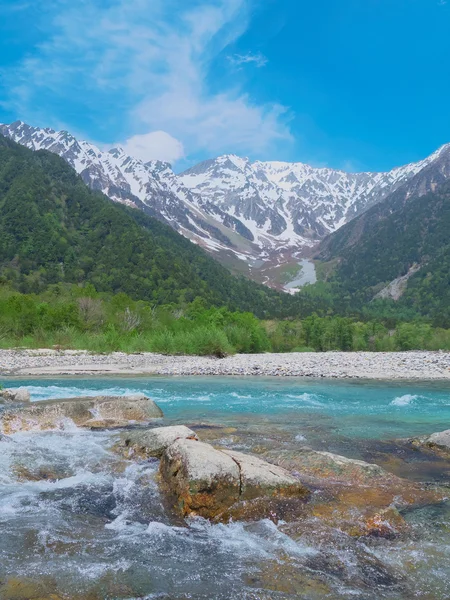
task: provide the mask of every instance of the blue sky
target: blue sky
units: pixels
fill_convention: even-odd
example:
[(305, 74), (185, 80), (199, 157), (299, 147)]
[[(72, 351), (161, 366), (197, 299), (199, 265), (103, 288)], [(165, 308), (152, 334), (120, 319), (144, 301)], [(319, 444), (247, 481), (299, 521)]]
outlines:
[(206, 158), (230, 152), (263, 160), (288, 160), (351, 170), (383, 170), (424, 157), (450, 138), (450, 0), (193, 0), (0, 0), (0, 123), (20, 119), (34, 125), (66, 129), (105, 148), (119, 143), (139, 158), (170, 160), (178, 170)]

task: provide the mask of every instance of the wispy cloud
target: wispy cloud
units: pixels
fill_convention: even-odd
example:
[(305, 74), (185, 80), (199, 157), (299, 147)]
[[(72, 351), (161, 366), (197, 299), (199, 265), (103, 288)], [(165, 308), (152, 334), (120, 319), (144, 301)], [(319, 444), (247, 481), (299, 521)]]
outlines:
[[(101, 115), (115, 125), (121, 120), (124, 133), (123, 146), (139, 151), (141, 158), (161, 158), (175, 161), (185, 154), (235, 152), (255, 154), (271, 148), (278, 141), (291, 139), (286, 108), (275, 103), (258, 103), (241, 87), (226, 87), (212, 92), (208, 84), (211, 66), (249, 26), (248, 0), (199, 0), (187, 3), (181, 0), (117, 0), (113, 3), (100, 0), (81, 0), (75, 4), (68, 0), (55, 0), (50, 14), (46, 13), (45, 38), (32, 55), (26, 57), (9, 74), (9, 100), (24, 116), (43, 119), (48, 110), (44, 98), (58, 99), (61, 107), (57, 116), (64, 121), (64, 102), (68, 101), (85, 109), (87, 115)], [(261, 54), (233, 55), (234, 64), (252, 63), (262, 67), (266, 60)]]
[(267, 64), (268, 60), (264, 55), (260, 53), (255, 53), (249, 52), (245, 54), (235, 54), (228, 57), (228, 59), (232, 65), (238, 66), (250, 63), (259, 68), (263, 67)]

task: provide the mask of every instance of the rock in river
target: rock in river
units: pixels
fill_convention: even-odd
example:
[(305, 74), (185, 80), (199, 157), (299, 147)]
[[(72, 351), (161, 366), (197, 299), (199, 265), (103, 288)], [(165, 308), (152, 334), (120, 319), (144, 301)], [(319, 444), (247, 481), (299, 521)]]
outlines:
[(306, 488), (294, 477), (287, 471), (279, 466), (273, 465), (255, 456), (250, 455), (235, 451), (227, 450), (222, 451), (231, 457), (237, 464), (240, 470), (241, 483), (240, 496), (240, 500), (251, 500), (263, 496), (277, 496), (282, 497), (299, 496), (303, 496)]
[(0, 430), (7, 435), (20, 431), (62, 429), (68, 420), (81, 427), (88, 427), (101, 421), (103, 426), (115, 426), (138, 422), (148, 422), (152, 419), (162, 417), (163, 413), (156, 403), (143, 395), (117, 397), (111, 396), (86, 397), (57, 400), (50, 400), (33, 403), (26, 406), (8, 408), (0, 414)]
[(431, 434), (430, 436), (418, 438), (411, 440), (413, 446), (426, 448), (434, 451), (444, 456), (450, 456), (450, 429), (444, 431)]
[(198, 515), (207, 518), (217, 518), (237, 503), (261, 497), (283, 497), (296, 496), (302, 498), (308, 495), (308, 490), (296, 479), (285, 470), (254, 457), (237, 452), (218, 450), (207, 444), (191, 439), (179, 439), (166, 449), (162, 456), (160, 467), (160, 471), (165, 487), (177, 498), (176, 507), (183, 516)]
[(0, 404), (26, 403), (30, 403), (30, 393), (27, 389), (22, 387), (23, 388), (11, 389), (6, 389), (0, 390)]
[(160, 467), (162, 478), (169, 491), (173, 493), (177, 499), (177, 509), (184, 516), (191, 514), (197, 515), (207, 518), (214, 517), (239, 500), (240, 486), (240, 473), (238, 465), (231, 457), (207, 444), (194, 440), (180, 439), (169, 446), (162, 456)]
[(196, 433), (184, 425), (178, 426), (171, 426), (155, 428), (142, 431), (128, 431), (122, 434), (120, 442), (115, 449), (128, 458), (135, 456), (142, 458), (157, 457), (161, 457), (164, 451), (178, 439), (191, 439), (198, 440)]

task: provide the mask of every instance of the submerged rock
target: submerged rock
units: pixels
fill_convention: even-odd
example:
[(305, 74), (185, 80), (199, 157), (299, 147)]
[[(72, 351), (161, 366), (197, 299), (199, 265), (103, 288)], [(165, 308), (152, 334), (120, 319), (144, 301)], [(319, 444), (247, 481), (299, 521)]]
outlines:
[[(177, 499), (176, 507), (183, 516), (192, 514), (208, 518), (244, 518), (251, 513), (256, 519), (270, 516), (272, 509), (268, 500), (272, 498), (286, 498), (295, 497), (301, 500), (310, 493), (300, 482), (284, 469), (266, 462), (256, 457), (228, 450), (217, 450), (208, 444), (190, 439), (178, 439), (163, 452), (160, 467), (160, 472), (165, 486)], [(248, 506), (247, 502), (260, 498), (261, 502)], [(235, 506), (235, 511), (229, 511)]]
[(103, 421), (102, 426), (110, 426), (127, 425), (131, 422), (147, 422), (155, 418), (161, 418), (163, 413), (156, 403), (143, 395), (117, 397), (107, 396), (73, 398), (58, 400), (50, 400), (33, 403), (27, 406), (13, 407), (3, 412), (0, 416), (0, 427), (3, 433), (10, 434), (20, 431), (61, 429), (69, 421), (80, 427), (94, 427), (98, 421)]
[(57, 592), (57, 587), (55, 581), (50, 577), (43, 577), (39, 580), (14, 578), (10, 578), (4, 583), (0, 583), (0, 598), (7, 600), (64, 600)]
[(450, 456), (450, 429), (443, 431), (434, 433), (427, 437), (415, 438), (411, 440), (412, 445), (417, 448), (423, 448), (432, 450), (444, 456)]
[(135, 456), (140, 458), (161, 457), (164, 451), (178, 439), (189, 439), (198, 440), (196, 433), (184, 425), (178, 426), (170, 426), (150, 429), (143, 431), (129, 431), (122, 434), (120, 442), (114, 448), (127, 458)]
[(408, 526), (398, 509), (438, 504), (447, 497), (447, 491), (400, 478), (376, 465), (326, 452), (315, 451), (309, 448), (304, 448), (294, 453), (274, 452), (269, 453), (272, 460), (297, 473), (300, 480), (316, 490), (310, 503), (305, 507), (303, 519), (307, 521), (316, 519), (353, 537), (370, 536), (391, 538), (404, 533), (408, 530)]
[(300, 448), (290, 455), (282, 456), (281, 463), (291, 470), (297, 471), (303, 475), (327, 479), (355, 484), (370, 484), (375, 481), (397, 479), (397, 477), (388, 472), (378, 465), (360, 460), (348, 458), (343, 456), (323, 451), (316, 451), (309, 448)]
[(30, 468), (22, 464), (18, 464), (13, 466), (13, 471), (19, 481), (57, 481), (71, 476), (73, 474), (55, 465), (42, 466), (35, 468)]
[(30, 403), (30, 392), (25, 388), (21, 387), (16, 389), (6, 389), (0, 390), (0, 404), (26, 403)]

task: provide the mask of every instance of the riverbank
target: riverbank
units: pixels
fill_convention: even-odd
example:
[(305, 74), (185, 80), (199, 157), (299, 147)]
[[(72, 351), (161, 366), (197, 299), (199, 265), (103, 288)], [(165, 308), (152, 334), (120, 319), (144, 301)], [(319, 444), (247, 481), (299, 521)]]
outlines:
[(239, 376), (248, 375), (314, 377), (335, 378), (420, 380), (450, 380), (450, 352), (430, 352), (426, 351), (379, 353), (356, 352), (352, 353), (337, 352), (319, 353), (254, 354), (236, 355), (221, 359), (210, 357), (184, 356), (169, 356), (153, 353), (127, 354), (118, 352), (109, 354), (93, 354), (83, 351), (63, 351), (43, 349), (39, 350), (0, 350), (0, 375), (35, 376), (76, 375), (198, 375)]

